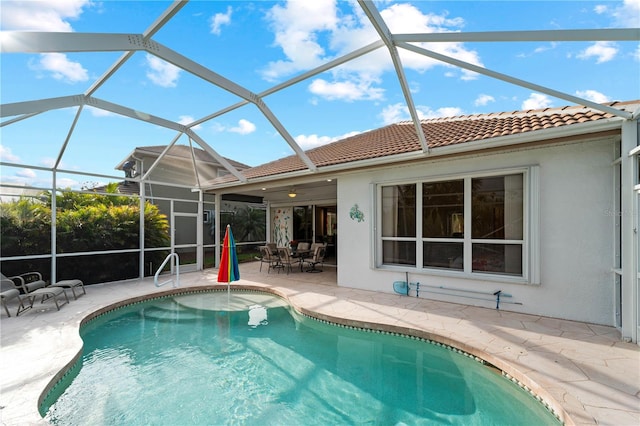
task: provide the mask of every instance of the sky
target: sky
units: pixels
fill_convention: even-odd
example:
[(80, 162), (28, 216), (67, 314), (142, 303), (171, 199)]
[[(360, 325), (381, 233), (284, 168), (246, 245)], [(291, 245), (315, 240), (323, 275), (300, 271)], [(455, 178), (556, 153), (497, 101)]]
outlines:
[[(293, 0), (289, 1), (190, 1), (152, 39), (256, 94), (377, 40), (378, 35), (355, 0)], [(70, 134), (77, 108), (55, 110), (0, 127), (0, 160), (20, 167), (1, 166), (0, 177), (4, 184), (50, 186), (51, 174), (39, 169), (53, 166), (67, 142), (58, 168), (124, 177), (115, 167), (138, 146), (170, 144), (177, 132), (87, 106)], [(384, 47), (263, 98), (264, 102), (303, 150), (410, 118), (388, 50)], [(488, 69), (595, 102), (640, 99), (640, 42), (595, 41), (591, 42), (489, 42), (439, 43), (422, 47)], [(384, 1), (373, 2), (393, 34), (414, 33), (628, 28), (640, 28), (640, 0), (605, 1)], [(570, 105), (568, 101), (445, 64), (399, 48), (400, 59), (419, 117), (428, 118), (534, 109)], [(242, 99), (146, 52), (137, 52), (92, 96), (185, 125), (238, 102)], [(141, 34), (170, 6), (168, 1), (95, 1), (85, 0), (15, 1), (0, 0), (0, 30)], [(0, 102), (4, 104), (84, 93), (124, 52), (62, 53), (2, 53), (0, 59)], [(253, 167), (294, 153), (292, 149), (255, 105), (249, 104), (196, 126), (193, 130), (219, 154)], [(80, 188), (115, 180), (101, 177), (60, 173), (57, 177), (58, 187)], [(184, 135), (177, 143), (189, 144)]]

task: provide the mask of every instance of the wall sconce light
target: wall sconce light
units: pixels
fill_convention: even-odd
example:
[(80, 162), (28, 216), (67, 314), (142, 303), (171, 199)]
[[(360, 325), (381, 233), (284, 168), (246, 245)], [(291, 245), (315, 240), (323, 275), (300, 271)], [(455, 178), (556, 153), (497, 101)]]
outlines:
[(297, 192), (296, 194), (295, 189), (291, 189), (288, 194), (289, 197), (291, 198), (295, 198), (297, 196)]

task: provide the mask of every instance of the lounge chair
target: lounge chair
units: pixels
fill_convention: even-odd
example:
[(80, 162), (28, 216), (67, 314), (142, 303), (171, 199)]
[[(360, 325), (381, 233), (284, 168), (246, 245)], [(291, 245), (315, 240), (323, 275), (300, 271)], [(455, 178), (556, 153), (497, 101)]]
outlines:
[(47, 286), (47, 284), (42, 278), (42, 274), (38, 272), (29, 272), (17, 276), (9, 277), (14, 283), (22, 292), (24, 294), (28, 294), (34, 291)]
[[(42, 303), (52, 298), (58, 311), (62, 305), (69, 302), (68, 297), (63, 287), (47, 286), (47, 283), (42, 279), (42, 275), (38, 272), (30, 272), (13, 277), (10, 277), (10, 279), (29, 301), (32, 308), (36, 298), (40, 296)], [(64, 303), (59, 303), (59, 297), (64, 295)]]
[(62, 280), (55, 283), (49, 287), (60, 287), (66, 289), (71, 289), (75, 301), (80, 296), (76, 294), (75, 289), (79, 287), (82, 290), (83, 294), (87, 294), (82, 281), (78, 279), (73, 279), (69, 280)]
[(24, 297), (11, 279), (7, 277), (0, 273), (0, 301), (6, 312), (8, 317), (11, 317), (7, 304), (7, 302), (12, 300), (17, 299), (19, 303), (16, 315), (19, 316), (21, 313), (30, 308), (25, 306), (23, 298)]

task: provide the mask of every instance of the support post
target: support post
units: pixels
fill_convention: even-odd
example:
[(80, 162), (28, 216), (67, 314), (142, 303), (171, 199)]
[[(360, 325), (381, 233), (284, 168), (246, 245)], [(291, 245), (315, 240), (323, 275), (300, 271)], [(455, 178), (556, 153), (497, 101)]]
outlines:
[(622, 339), (638, 343), (638, 330), (640, 326), (638, 314), (639, 304), (638, 273), (638, 228), (637, 196), (634, 189), (637, 179), (638, 167), (637, 158), (632, 152), (638, 145), (638, 120), (628, 120), (623, 123), (621, 131), (621, 166), (622, 170), (621, 189), (621, 243), (622, 289), (621, 293), (622, 301)]

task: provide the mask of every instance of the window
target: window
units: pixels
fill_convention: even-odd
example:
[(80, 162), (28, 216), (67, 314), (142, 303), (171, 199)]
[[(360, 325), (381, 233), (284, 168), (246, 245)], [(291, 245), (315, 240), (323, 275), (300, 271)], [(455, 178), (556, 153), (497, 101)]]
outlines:
[(415, 265), (416, 251), (416, 184), (406, 185), (384, 186), (382, 190), (382, 218), (383, 264)]
[(462, 178), (451, 180), (380, 186), (381, 206), (381, 251), (379, 264), (409, 266), (424, 270), (444, 270), (472, 274), (497, 274), (515, 277), (524, 277), (526, 269), (525, 222), (525, 172)]

